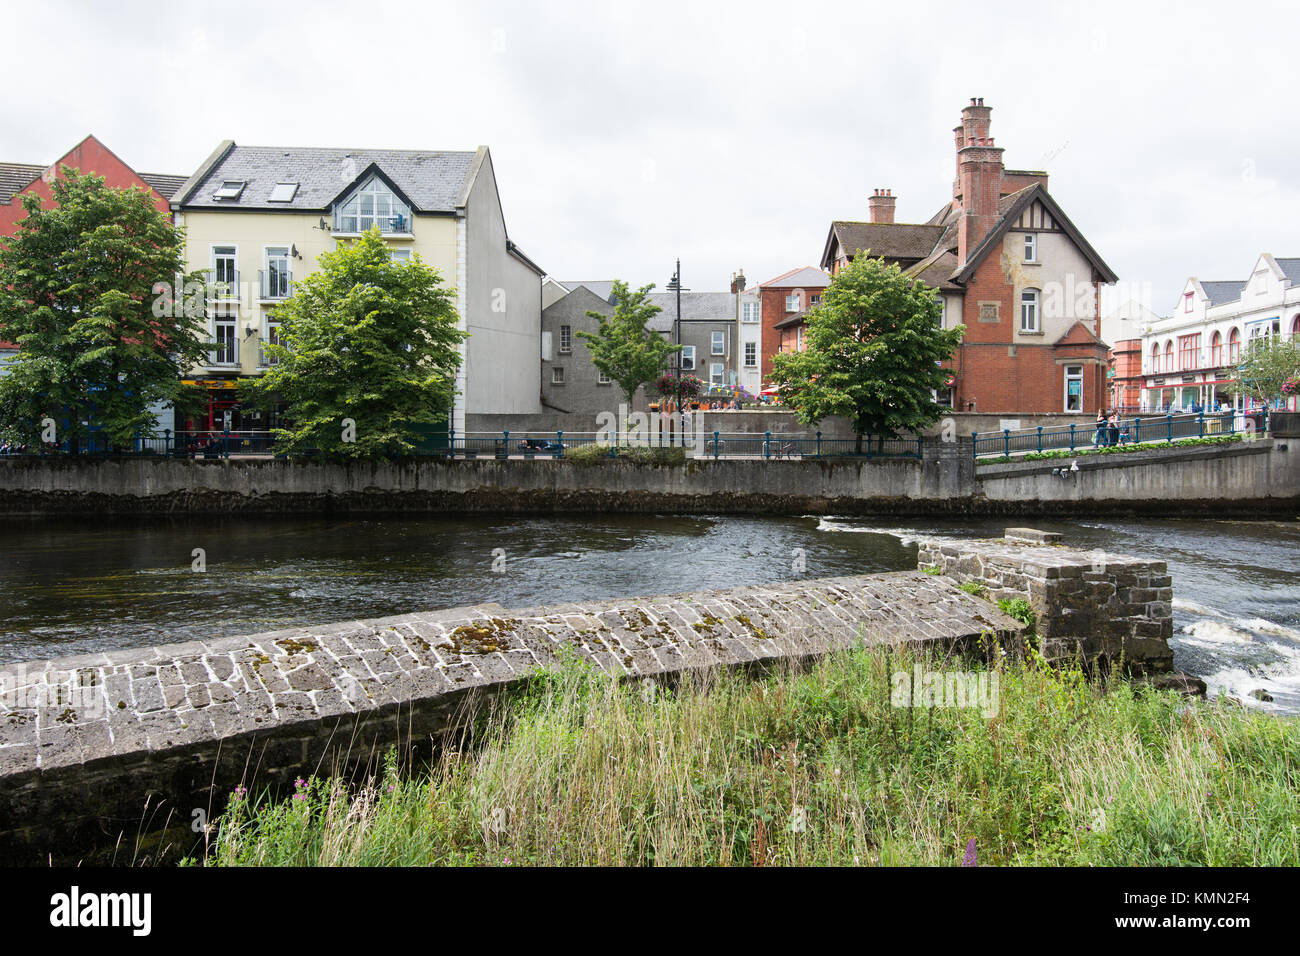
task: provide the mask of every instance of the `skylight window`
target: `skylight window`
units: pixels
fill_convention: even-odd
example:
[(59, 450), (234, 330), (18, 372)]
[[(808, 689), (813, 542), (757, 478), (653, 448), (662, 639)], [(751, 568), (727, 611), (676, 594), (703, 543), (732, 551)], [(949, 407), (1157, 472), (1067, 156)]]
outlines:
[(299, 186), (295, 181), (294, 183), (277, 183), (274, 187), (269, 198), (269, 202), (286, 203), (292, 201)]
[(218, 200), (231, 199), (238, 199), (242, 192), (245, 186), (245, 181), (224, 181), (219, 189), (215, 193), (213, 198)]

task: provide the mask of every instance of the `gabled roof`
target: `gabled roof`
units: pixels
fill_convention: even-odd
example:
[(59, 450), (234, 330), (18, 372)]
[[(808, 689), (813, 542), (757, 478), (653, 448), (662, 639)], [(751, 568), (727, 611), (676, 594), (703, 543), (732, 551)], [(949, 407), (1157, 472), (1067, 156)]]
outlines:
[(170, 201), (180, 187), (186, 182), (188, 177), (181, 175), (146, 173), (137, 173), (138, 176), (163, 198)]
[(830, 285), (831, 279), (823, 270), (811, 266), (792, 269), (774, 278), (758, 284), (758, 288), (823, 288)]
[[(480, 151), (386, 150), (306, 147), (271, 147), (223, 145), (177, 197), (183, 208), (224, 208), (323, 211), (370, 166), (376, 166), (411, 203), (415, 212), (454, 213)], [(271, 204), (267, 201), (276, 183), (298, 182), (298, 189), (291, 202)], [(246, 185), (237, 200), (213, 200), (213, 195), (224, 181), (242, 181)]]
[(555, 280), (561, 285), (571, 292), (583, 286), (607, 302), (611, 299), (614, 280)]
[[(683, 321), (735, 321), (737, 314), (737, 295), (732, 293), (700, 292), (690, 292), (682, 291), (681, 296), (681, 317)], [(677, 310), (677, 294), (674, 292), (650, 293), (646, 298), (649, 303), (660, 307), (662, 311), (651, 322), (652, 328), (656, 320), (662, 320), (666, 315), (671, 323), (676, 320)]]
[(1239, 300), (1242, 292), (1247, 285), (1246, 281), (1229, 280), (1225, 281), (1203, 281), (1199, 283), (1207, 298), (1211, 307)]
[(1003, 237), (1013, 223), (1018, 221), (1022, 212), (1034, 201), (1041, 201), (1056, 222), (1093, 266), (1105, 282), (1112, 283), (1118, 281), (1118, 277), (1095, 251), (1056, 202), (1041, 184), (1036, 183), (1003, 198), (999, 204), (1000, 220), (968, 255), (966, 264), (951, 279), (962, 284), (969, 279), (986, 255), (994, 249), (999, 247)]
[(1076, 321), (1052, 344), (1056, 346), (1069, 345), (1100, 345), (1105, 347), (1105, 343), (1081, 321)]
[(1285, 276), (1289, 280), (1293, 283), (1300, 283), (1300, 258), (1279, 258), (1275, 257), (1274, 260)]

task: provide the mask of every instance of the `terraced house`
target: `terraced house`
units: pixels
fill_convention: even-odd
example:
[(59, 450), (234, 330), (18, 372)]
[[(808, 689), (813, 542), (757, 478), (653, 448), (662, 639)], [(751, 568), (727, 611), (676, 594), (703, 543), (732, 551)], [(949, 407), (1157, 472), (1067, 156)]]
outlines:
[(820, 266), (834, 275), (862, 251), (898, 265), (905, 273), (937, 289), (944, 304), (943, 327), (966, 324), (966, 337), (951, 362), (950, 386), (938, 397), (958, 411), (1093, 414), (1106, 403), (1108, 349), (1099, 336), (1100, 288), (1118, 279), (1048, 191), (1047, 172), (1007, 169), (990, 133), (991, 108), (972, 98), (954, 132), (956, 166), (952, 197), (932, 217), (921, 223), (895, 223), (896, 196), (889, 190), (878, 190), (869, 200), (869, 221), (832, 221)]
[(176, 193), (177, 224), (186, 227), (188, 267), (207, 271), (216, 286), (207, 304), (208, 333), (216, 346), (188, 381), (207, 392), (206, 414), (191, 427), (259, 430), (274, 425), (256, 411), (241, 409), (235, 397), (238, 379), (263, 373), (271, 360), (261, 346), (278, 338), (275, 307), (293, 294), (295, 282), (316, 269), (319, 255), (377, 225), (395, 260), (419, 255), (456, 289), (461, 328), (469, 332), (457, 385), (459, 393), (449, 424), (461, 433), (475, 415), (528, 414), (540, 411), (540, 384), (536, 350), (540, 335), (542, 271), (508, 237), (489, 151), (390, 150), (241, 146), (226, 140)]

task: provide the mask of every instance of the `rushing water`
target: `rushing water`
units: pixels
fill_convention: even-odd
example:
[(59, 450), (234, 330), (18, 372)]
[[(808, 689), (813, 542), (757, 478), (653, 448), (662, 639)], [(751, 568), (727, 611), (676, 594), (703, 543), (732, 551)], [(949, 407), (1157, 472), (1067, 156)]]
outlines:
[[(915, 568), (917, 537), (999, 536), (1006, 520), (962, 522), (919, 520), (900, 527), (881, 519), (612, 516), (586, 518), (241, 518), (163, 522), (7, 521), (0, 528), (0, 663), (255, 632), (297, 625), (486, 602), (512, 607), (626, 595), (655, 594), (811, 577)], [(1070, 545), (1166, 560), (1174, 579), (1175, 665), (1255, 707), (1300, 714), (1300, 524), (1273, 521), (1113, 520), (1024, 522), (1064, 533)], [(1246, 696), (1259, 687), (1274, 696), (1271, 705)], [(197, 548), (204, 549), (205, 572), (193, 570)]]

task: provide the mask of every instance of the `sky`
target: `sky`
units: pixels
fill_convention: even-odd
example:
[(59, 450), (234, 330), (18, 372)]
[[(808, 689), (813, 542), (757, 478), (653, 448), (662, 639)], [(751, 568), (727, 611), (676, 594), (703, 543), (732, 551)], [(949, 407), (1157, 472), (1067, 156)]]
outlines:
[(1298, 78), (1293, 43), (1300, 12), (1284, 3), (939, 3), (871, 4), (660, 2), (312, 2), (280, 7), (240, 2), (0, 2), (10, 33), (0, 114), (0, 161), (50, 163), (90, 132), (139, 171), (190, 174), (225, 138), (248, 145), (491, 150), (510, 236), (535, 262), (559, 279), (619, 278), (664, 289), (679, 256), (686, 288), (724, 292), (739, 268), (752, 283), (819, 261), (832, 219), (867, 219), (867, 198), (876, 187), (894, 191), (899, 222), (925, 222), (950, 198), (955, 161), (952, 129), (972, 96), (993, 107), (991, 130), (1009, 168), (1048, 170), (1051, 193), (1121, 279), (1116, 299), (1134, 298), (1167, 315), (1188, 278), (1243, 279), (1261, 252), (1300, 257), (1300, 132), (1290, 100)]

